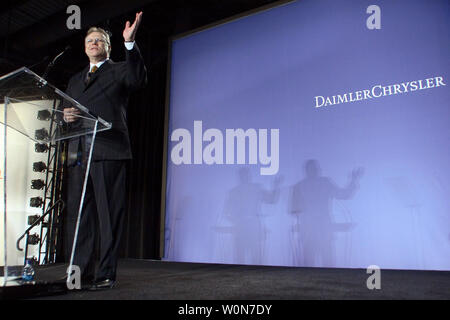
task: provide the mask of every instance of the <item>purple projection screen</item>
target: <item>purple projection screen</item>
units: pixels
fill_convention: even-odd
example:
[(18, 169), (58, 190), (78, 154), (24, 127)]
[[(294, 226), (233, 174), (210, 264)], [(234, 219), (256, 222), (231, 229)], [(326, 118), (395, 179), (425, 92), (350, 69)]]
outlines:
[(164, 259), (168, 261), (315, 267), (364, 268), (373, 265), (388, 269), (450, 270), (450, 74), (450, 2), (446, 0), (390, 0), (364, 1), (305, 0), (288, 3), (172, 40), (165, 207)]

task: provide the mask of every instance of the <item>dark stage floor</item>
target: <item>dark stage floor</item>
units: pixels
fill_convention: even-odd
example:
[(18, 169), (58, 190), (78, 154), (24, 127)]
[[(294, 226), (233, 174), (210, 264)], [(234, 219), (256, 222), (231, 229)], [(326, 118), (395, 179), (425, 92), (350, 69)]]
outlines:
[[(335, 269), (278, 267), (185, 263), (127, 259), (119, 262), (117, 285), (114, 289), (106, 291), (69, 291), (65, 294), (41, 297), (37, 299), (73, 300), (145, 299), (156, 300), (287, 300), (312, 299), (450, 299), (450, 272), (420, 271), (381, 270), (381, 290), (369, 290), (365, 284), (369, 276), (364, 269)], [(59, 273), (64, 274), (65, 266), (54, 266), (41, 272), (41, 277), (54, 277)]]

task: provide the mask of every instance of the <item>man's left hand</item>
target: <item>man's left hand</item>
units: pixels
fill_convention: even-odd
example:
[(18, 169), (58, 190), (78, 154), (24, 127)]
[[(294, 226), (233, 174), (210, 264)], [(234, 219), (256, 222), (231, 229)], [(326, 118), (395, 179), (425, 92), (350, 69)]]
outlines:
[(130, 25), (130, 21), (126, 21), (124, 32), (123, 30), (123, 35), (125, 42), (130, 42), (135, 41), (135, 36), (138, 28), (141, 22), (143, 13), (142, 11), (138, 13), (136, 13), (136, 17), (134, 23)]

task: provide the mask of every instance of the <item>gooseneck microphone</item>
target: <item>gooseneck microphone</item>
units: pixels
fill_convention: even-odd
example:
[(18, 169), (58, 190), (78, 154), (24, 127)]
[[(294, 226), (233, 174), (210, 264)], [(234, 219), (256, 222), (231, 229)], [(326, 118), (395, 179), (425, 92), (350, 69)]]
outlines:
[(64, 51), (63, 51), (56, 56), (55, 57), (48, 65), (42, 77), (43, 78), (45, 79), (53, 66), (54, 66), (57, 60), (65, 53), (71, 49), (71, 46), (69, 45), (65, 47)]

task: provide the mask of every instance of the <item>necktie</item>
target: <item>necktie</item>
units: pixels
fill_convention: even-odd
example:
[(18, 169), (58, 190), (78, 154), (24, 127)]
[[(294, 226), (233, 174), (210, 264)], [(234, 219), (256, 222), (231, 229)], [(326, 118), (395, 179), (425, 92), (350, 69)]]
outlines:
[(88, 85), (91, 79), (92, 74), (99, 68), (95, 65), (91, 68), (91, 69), (86, 78), (86, 85)]

